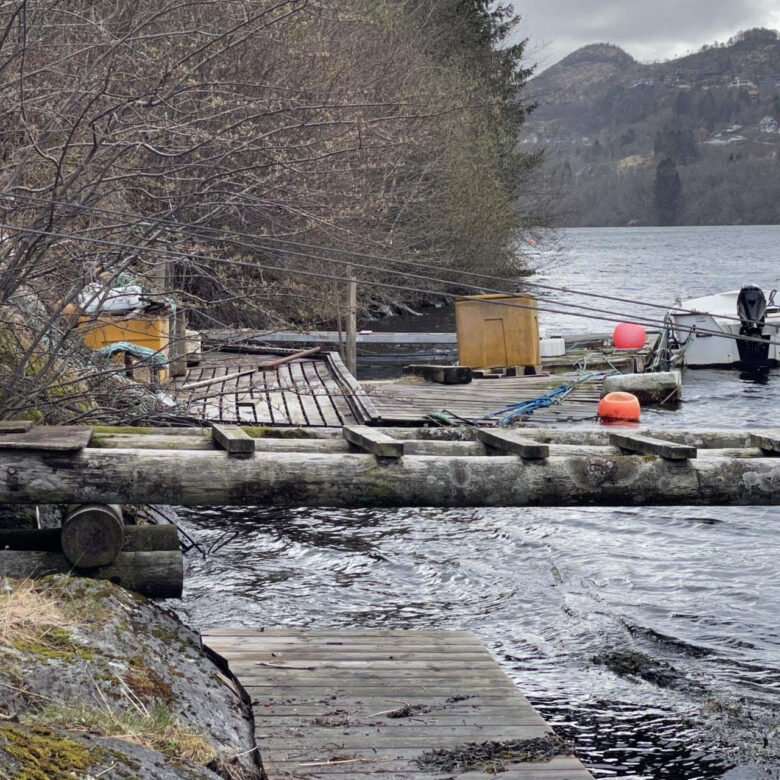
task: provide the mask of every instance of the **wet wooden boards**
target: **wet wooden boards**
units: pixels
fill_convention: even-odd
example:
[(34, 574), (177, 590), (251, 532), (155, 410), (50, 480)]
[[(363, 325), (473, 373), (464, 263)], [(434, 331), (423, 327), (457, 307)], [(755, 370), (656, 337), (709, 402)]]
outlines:
[(533, 763), (502, 762), (505, 770), (498, 775), (489, 774), (479, 767), (445, 771), (426, 771), (417, 764), (422, 755), (441, 749), (452, 750), (475, 742), (536, 739), (552, 731), (512, 683), (473, 633), (466, 631), (343, 630), (280, 630), (214, 629), (203, 634), (204, 643), (224, 657), (252, 699), (257, 740), (269, 779), (315, 777), (334, 778), (458, 778), (465, 780), (498, 776), (507, 780), (593, 780), (579, 760), (568, 755)]

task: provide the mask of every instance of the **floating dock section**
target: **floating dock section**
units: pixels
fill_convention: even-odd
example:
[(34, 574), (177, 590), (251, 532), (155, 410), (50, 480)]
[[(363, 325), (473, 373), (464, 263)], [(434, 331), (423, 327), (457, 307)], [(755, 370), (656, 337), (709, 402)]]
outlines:
[(203, 634), (204, 643), (225, 658), (253, 701), (256, 739), (269, 780), (281, 778), (413, 778), (473, 780), (498, 776), (507, 780), (592, 780), (591, 774), (566, 748), (497, 664), (474, 634), (468, 631), (351, 630), (285, 630), (213, 629)]

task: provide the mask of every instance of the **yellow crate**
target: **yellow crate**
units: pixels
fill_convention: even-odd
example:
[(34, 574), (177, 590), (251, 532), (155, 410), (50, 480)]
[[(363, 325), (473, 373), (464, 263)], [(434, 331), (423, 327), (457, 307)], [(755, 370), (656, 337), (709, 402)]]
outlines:
[(521, 366), (538, 366), (541, 362), (537, 306), (534, 296), (528, 294), (513, 295), (492, 294), (457, 299), (455, 306), (459, 364), (474, 368), (483, 368)]
[[(83, 343), (94, 350), (119, 342), (125, 341), (163, 353), (167, 357), (169, 353), (169, 311), (153, 315), (129, 317), (123, 316), (114, 316), (103, 314), (95, 316), (81, 316), (78, 321)], [(148, 381), (149, 368), (135, 370), (139, 381)], [(159, 369), (158, 374), (159, 381), (164, 381), (168, 374), (167, 369)]]

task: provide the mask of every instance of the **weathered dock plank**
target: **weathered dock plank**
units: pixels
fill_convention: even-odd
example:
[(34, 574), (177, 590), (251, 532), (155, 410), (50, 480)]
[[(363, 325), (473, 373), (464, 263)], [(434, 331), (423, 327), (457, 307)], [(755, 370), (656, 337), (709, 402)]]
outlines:
[(537, 442), (514, 431), (479, 429), (477, 435), (480, 441), (489, 447), (507, 454), (514, 454), (526, 459), (546, 459), (550, 453), (549, 445)]
[(380, 457), (399, 458), (404, 455), (404, 442), (396, 440), (379, 430), (366, 426), (353, 426), (345, 425), (343, 429), (343, 436), (347, 442), (365, 451)]
[(624, 450), (647, 455), (653, 455), (672, 460), (685, 460), (697, 457), (697, 447), (673, 442), (667, 440), (642, 434), (613, 432), (609, 434), (610, 443)]
[(255, 441), (237, 425), (229, 425), (214, 423), (212, 426), (212, 438), (217, 445), (231, 455), (238, 456), (250, 456), (255, 450)]
[(480, 743), (538, 739), (551, 735), (551, 729), (506, 676), (472, 632), (379, 630), (253, 631), (246, 629), (216, 629), (204, 633), (204, 642), (228, 661), (232, 670), (253, 699), (257, 740), (269, 779), (302, 777), (355, 778), (378, 776), (402, 778), (489, 778), (498, 769), (501, 777), (523, 780), (589, 780), (593, 778), (577, 758), (561, 755), (531, 763), (499, 758), (493, 767), (467, 763), (454, 770), (432, 769), (420, 759), (435, 750), (455, 750)]
[(776, 454), (774, 455), (780, 454), (780, 434), (771, 435), (767, 434), (749, 433), (749, 440), (752, 446), (756, 447), (767, 453)]

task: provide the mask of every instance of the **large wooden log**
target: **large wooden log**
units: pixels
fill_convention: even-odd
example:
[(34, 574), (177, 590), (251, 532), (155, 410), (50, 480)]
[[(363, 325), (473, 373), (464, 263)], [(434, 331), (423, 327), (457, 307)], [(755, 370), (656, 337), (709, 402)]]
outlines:
[(51, 573), (70, 574), (108, 580), (127, 589), (136, 591), (150, 598), (180, 598), (183, 587), (183, 558), (180, 551), (121, 553), (113, 563), (107, 566), (89, 569), (76, 568), (62, 553), (39, 551), (14, 551), (2, 550), (0, 554), (0, 567), (6, 576), (14, 578), (41, 577)]
[[(180, 549), (177, 526), (170, 524), (139, 526), (128, 525), (124, 529), (124, 539), (121, 552), (171, 551)], [(0, 529), (0, 550), (63, 552), (60, 538), (61, 528), (51, 529)]]
[(780, 504), (780, 461), (776, 458), (708, 458), (677, 462), (645, 456), (619, 454), (552, 456), (545, 461), (525, 461), (513, 456), (410, 456), (392, 460), (361, 454), (257, 453), (245, 460), (230, 459), (223, 451), (187, 451), (86, 449), (76, 453), (0, 452), (0, 503), (56, 503), (82, 501), (113, 503), (148, 503), (198, 505), (249, 505), (370, 507), (379, 506), (546, 506), (660, 504), (721, 505)]
[(124, 524), (121, 507), (117, 505), (88, 504), (73, 507), (63, 521), (61, 532), (61, 543), (63, 552), (73, 565), (88, 568), (107, 565), (116, 559), (122, 549), (124, 536)]

